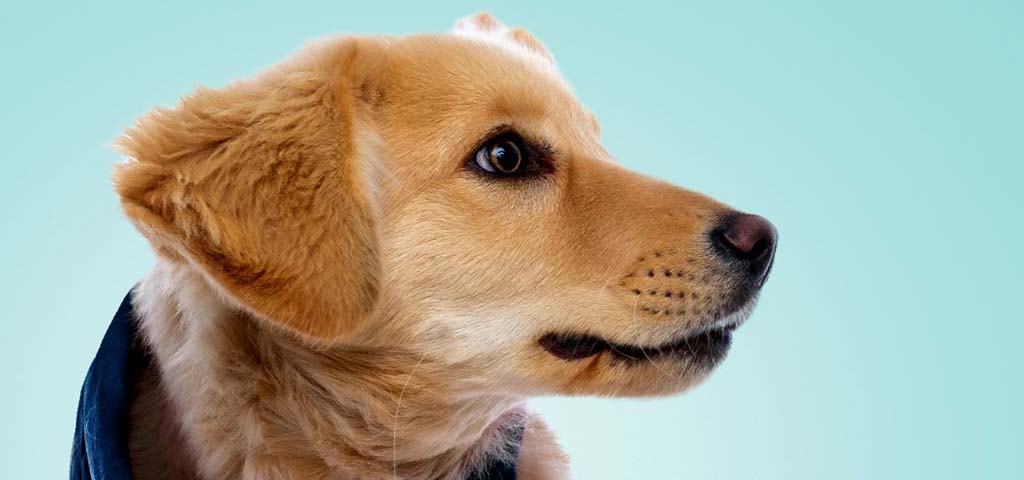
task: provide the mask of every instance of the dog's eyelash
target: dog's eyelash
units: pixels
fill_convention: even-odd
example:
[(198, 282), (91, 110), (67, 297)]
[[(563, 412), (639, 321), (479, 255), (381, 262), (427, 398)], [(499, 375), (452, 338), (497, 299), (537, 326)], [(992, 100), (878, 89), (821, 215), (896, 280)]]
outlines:
[(549, 162), (556, 157), (556, 151), (554, 147), (549, 143), (545, 142), (541, 142), (533, 147), (536, 148), (540, 155), (540, 157)]

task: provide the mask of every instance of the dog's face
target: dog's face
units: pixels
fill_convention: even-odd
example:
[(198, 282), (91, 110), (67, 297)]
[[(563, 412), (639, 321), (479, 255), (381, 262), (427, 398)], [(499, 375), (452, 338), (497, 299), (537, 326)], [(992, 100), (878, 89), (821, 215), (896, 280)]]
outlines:
[(747, 317), (770, 267), (775, 245), (775, 230), (760, 217), (740, 214), (709, 198), (626, 170), (601, 147), (599, 122), (571, 93), (544, 47), (525, 31), (506, 29), (484, 14), (462, 22), (453, 35), (333, 40), (319, 45), (259, 78), (218, 91), (199, 91), (177, 109), (157, 112), (129, 133), (122, 146), (135, 161), (121, 167), (115, 178), (127, 212), (166, 260), (190, 263), (238, 307), (322, 347), (376, 351), (469, 371), (478, 390), (517, 396), (552, 393), (645, 395), (675, 393), (702, 379), (725, 355), (733, 329)]

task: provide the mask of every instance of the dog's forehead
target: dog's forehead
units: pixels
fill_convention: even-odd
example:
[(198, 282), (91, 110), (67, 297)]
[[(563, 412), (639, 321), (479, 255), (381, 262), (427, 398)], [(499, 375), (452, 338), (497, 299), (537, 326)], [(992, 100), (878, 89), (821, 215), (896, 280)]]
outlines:
[(467, 138), (476, 137), (499, 125), (513, 125), (559, 137), (574, 144), (591, 143), (599, 134), (599, 124), (591, 112), (581, 104), (553, 64), (544, 58), (526, 50), (479, 38), (450, 35), (418, 35), (400, 38), (389, 46), (389, 92), (384, 94), (393, 108), (404, 113), (403, 117), (429, 130), (443, 127), (449, 132), (463, 132)]
[(491, 41), (484, 38), (450, 35), (418, 35), (401, 38), (393, 46), (391, 66), (396, 81), (401, 83), (404, 90), (419, 96), (421, 100), (431, 100), (452, 103), (487, 103), (520, 111), (524, 113), (572, 110), (580, 108), (578, 101), (553, 64), (534, 53), (506, 42)]

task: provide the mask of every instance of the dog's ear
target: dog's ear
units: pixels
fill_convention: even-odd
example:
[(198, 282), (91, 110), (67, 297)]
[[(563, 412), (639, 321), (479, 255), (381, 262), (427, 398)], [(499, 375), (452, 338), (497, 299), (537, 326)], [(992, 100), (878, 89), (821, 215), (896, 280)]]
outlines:
[(341, 39), (305, 49), (301, 55), (253, 79), (215, 90), (201, 89), (184, 98), (177, 107), (152, 111), (124, 134), (117, 144), (129, 160), (115, 169), (114, 182), (126, 214), (162, 256), (193, 265), (224, 294), (250, 313), (311, 339), (326, 342), (342, 339), (374, 310), (380, 288), (377, 231), (378, 212), (374, 192), (374, 157), (378, 149), (368, 114), (373, 95), (372, 70), (383, 46), (366, 39)]
[(474, 15), (462, 18), (456, 22), (453, 33), (460, 35), (482, 38), (497, 41), (509, 42), (509, 44), (524, 48), (548, 61), (553, 65), (555, 63), (552, 55), (542, 42), (541, 42), (528, 31), (520, 27), (510, 29), (505, 26), (495, 17), (487, 12), (481, 12)]

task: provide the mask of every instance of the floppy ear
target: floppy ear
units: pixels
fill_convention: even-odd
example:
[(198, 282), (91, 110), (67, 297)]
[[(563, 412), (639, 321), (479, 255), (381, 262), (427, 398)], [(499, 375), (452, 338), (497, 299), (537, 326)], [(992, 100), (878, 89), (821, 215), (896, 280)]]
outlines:
[(538, 55), (553, 65), (555, 63), (552, 55), (542, 42), (541, 42), (528, 31), (520, 27), (509, 29), (490, 13), (486, 12), (481, 12), (474, 15), (462, 18), (456, 22), (453, 33), (460, 35), (488, 39), (507, 43), (527, 50)]
[(335, 341), (349, 333), (374, 309), (379, 289), (379, 272), (373, 166), (376, 149), (366, 104), (370, 69), (379, 46), (355, 39), (342, 39), (303, 51), (303, 55), (258, 77), (216, 90), (200, 89), (183, 99), (178, 107), (152, 111), (124, 134), (117, 146), (130, 160), (116, 168), (114, 182), (125, 212), (161, 256), (190, 263), (223, 293), (254, 315), (318, 341)]

